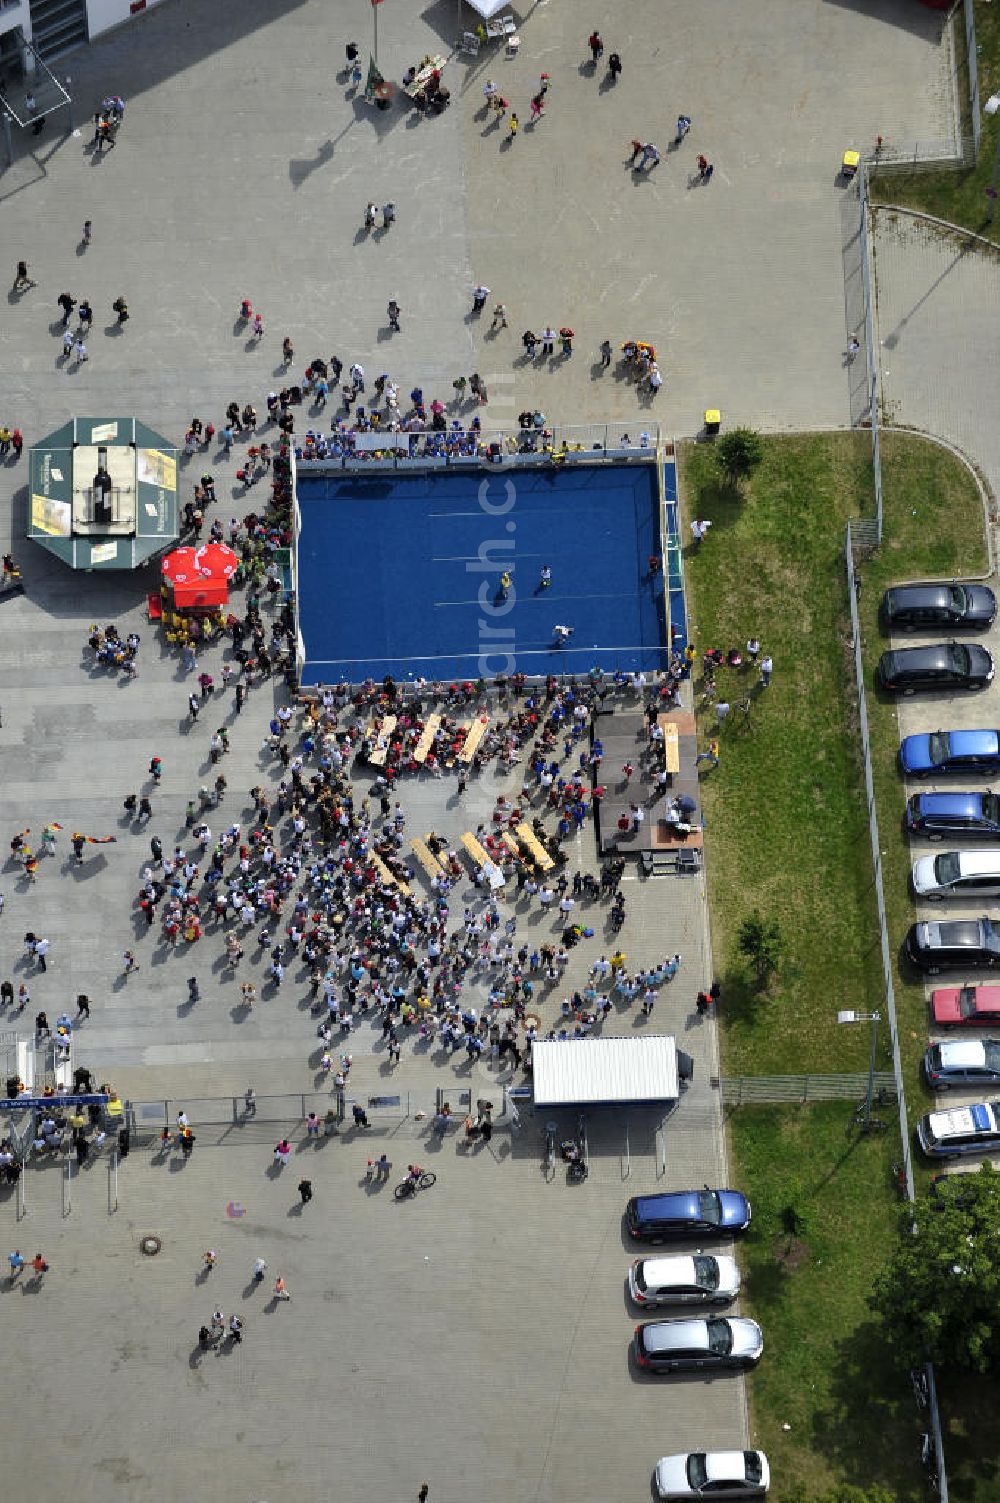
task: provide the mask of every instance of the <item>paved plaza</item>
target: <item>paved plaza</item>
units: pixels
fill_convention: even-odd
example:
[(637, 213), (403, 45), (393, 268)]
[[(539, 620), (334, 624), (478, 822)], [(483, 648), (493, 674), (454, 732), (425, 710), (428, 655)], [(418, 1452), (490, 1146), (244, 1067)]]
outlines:
[[(447, 399), (456, 375), (482, 372), (496, 424), (537, 406), (558, 423), (659, 422), (667, 434), (693, 433), (707, 404), (766, 428), (842, 425), (850, 420), (838, 162), (846, 144), (947, 134), (952, 67), (935, 13), (899, 0), (874, 20), (854, 7), (799, 0), (735, 9), (725, 0), (580, 9), (540, 0), (522, 17), (520, 54), (449, 60), (452, 108), (437, 120), (365, 106), (341, 75), (346, 40), (368, 41), (369, 8), (337, 0), (175, 0), (59, 66), (72, 77), (79, 134), (60, 141), (55, 122), (0, 180), (6, 258), (27, 258), (36, 286), (9, 295), (0, 327), (0, 417), (34, 440), (76, 413), (133, 412), (179, 443), (193, 414), (220, 425), (226, 402), (256, 403), (279, 381), (281, 337), (291, 335), (298, 365), (331, 351)], [(429, 1153), (426, 1117), (437, 1090), (498, 1098), (507, 1075), (408, 1047), (394, 1071), (369, 1024), (352, 1036), (352, 1095), (400, 1094), (412, 1115), (377, 1117), (373, 1137), (301, 1145), (280, 1177), (270, 1173), (274, 1140), (293, 1120), (203, 1131), (189, 1164), (137, 1148), (121, 1166), (114, 1214), (103, 1156), (65, 1187), (56, 1164), (28, 1171), (24, 1220), (11, 1197), (0, 1202), (8, 1243), (52, 1263), (44, 1283), (3, 1290), (2, 1306), (17, 1349), (32, 1353), (32, 1389), (8, 1443), (8, 1474), (47, 1498), (69, 1489), (82, 1500), (406, 1500), (427, 1479), (432, 1503), (580, 1500), (646, 1492), (649, 1468), (665, 1450), (742, 1442), (747, 1435), (741, 1383), (635, 1383), (629, 1369), (621, 1210), (632, 1192), (725, 1178), (714, 1028), (694, 1013), (694, 993), (711, 979), (702, 877), (643, 880), (629, 870), (624, 944), (635, 967), (679, 950), (683, 967), (646, 1022), (623, 1009), (608, 1030), (673, 1032), (695, 1061), (695, 1080), (661, 1135), (645, 1120), (590, 1123), (592, 1175), (581, 1189), (541, 1175), (541, 1125), (530, 1113), (469, 1154), (450, 1137), (435, 1156), (436, 1187), (409, 1206), (361, 1182), (368, 1153), (384, 1145), (398, 1170)], [(188, 679), (143, 614), (158, 575), (80, 577), (25, 542), (27, 464), (0, 465), (0, 545), (15, 548), (28, 592), (0, 604), (0, 827), (9, 832), (55, 820), (66, 832), (31, 888), (3, 870), (2, 975), (31, 983), (31, 1009), (1, 1026), (26, 1034), (38, 1006), (55, 1016), (82, 990), (94, 1000), (76, 1056), (136, 1101), (319, 1090), (315, 1028), (301, 974), (247, 1015), (215, 934), (180, 954), (152, 945), (132, 908), (151, 838), (183, 839), (185, 804), (209, 778), (208, 741), (216, 724), (229, 726), (228, 800), (209, 822), (248, 821), (247, 789), (281, 774), (263, 739), (276, 691), (257, 687), (241, 717), (228, 693), (187, 723)], [(399, 793), (412, 835), (434, 827), (453, 843), (522, 778), (475, 782), (461, 802), (452, 781), (405, 780)], [(380, 63), (387, 78), (455, 40), (454, 0), (423, 6), (380, 5)], [(600, 340), (652, 339), (668, 379), (653, 408), (596, 358)], [(137, 681), (96, 670), (85, 641), (92, 621), (142, 633)], [(97, 308), (86, 365), (62, 362), (57, 296), (66, 289)], [(182, 502), (203, 469), (215, 473), (222, 519), (249, 508), (234, 478), (239, 453), (182, 464)], [(197, 1356), (197, 1329), (217, 1304), (248, 1319), (241, 1348)], [(526, 364), (519, 333), (548, 322), (577, 330), (573, 358)], [(95, 157), (87, 113), (109, 91), (127, 98), (117, 148)], [(488, 76), (510, 97), (524, 128), (509, 146), (480, 108)], [(286, 1277), (294, 1299), (278, 1309), (246, 1286), (257, 1254)], [(594, 24), (626, 65), (613, 89), (583, 63)], [(495, 335), (469, 312), (476, 281), (506, 303), (510, 328)], [(570, 988), (614, 938), (595, 904), (597, 934), (574, 954)], [(557, 938), (558, 926), (523, 901), (513, 906), (522, 939)], [(633, 136), (664, 147), (661, 165), (639, 178), (625, 165)], [(266, 338), (254, 349), (234, 321), (244, 295), (265, 312)], [(47, 972), (25, 969), (20, 938), (30, 928), (52, 940)], [(118, 838), (74, 867), (66, 849), (73, 829)], [(127, 792), (152, 792), (153, 820), (137, 833), (121, 811)], [(397, 224), (366, 235), (361, 219), (367, 200), (396, 202)], [(544, 119), (528, 129), (528, 102), (542, 70), (552, 75)], [(571, 841), (570, 869), (597, 870), (590, 829)], [(665, 150), (680, 109), (695, 123), (679, 152)], [(702, 149), (717, 167), (708, 187), (690, 185)], [(302, 1163), (317, 1188), (313, 1203), (295, 1210)], [(116, 332), (110, 303), (122, 293), (133, 316)], [(197, 1282), (202, 1252), (221, 1252), (207, 1285)], [(390, 296), (402, 305), (401, 333), (386, 328)], [(124, 948), (137, 950), (140, 973), (121, 977)], [(163, 784), (150, 789), (145, 768), (162, 756)], [(202, 1001), (187, 1005), (187, 976), (199, 977)], [(138, 1250), (145, 1234), (163, 1240), (154, 1259)]]

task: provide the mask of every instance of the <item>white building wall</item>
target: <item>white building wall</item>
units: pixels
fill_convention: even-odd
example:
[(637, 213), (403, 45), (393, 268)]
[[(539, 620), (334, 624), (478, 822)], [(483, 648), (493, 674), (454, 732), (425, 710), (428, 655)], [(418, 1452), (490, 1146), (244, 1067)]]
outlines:
[(87, 0), (88, 25), (90, 39), (93, 40), (107, 30), (137, 17), (159, 4), (163, 0), (146, 0), (138, 11), (134, 8), (138, 0)]

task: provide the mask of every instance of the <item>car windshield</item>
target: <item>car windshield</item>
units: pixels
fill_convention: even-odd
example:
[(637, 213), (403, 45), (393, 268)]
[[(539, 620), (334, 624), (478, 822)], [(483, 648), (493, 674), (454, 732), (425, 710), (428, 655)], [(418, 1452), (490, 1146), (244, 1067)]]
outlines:
[(992, 793), (982, 794), (982, 804), (983, 818), (992, 823), (997, 823), (1000, 819), (1000, 796)]
[(950, 751), (950, 740), (947, 732), (936, 732), (929, 735), (929, 753), (931, 762), (936, 765), (947, 759)]
[(974, 987), (964, 987), (959, 994), (959, 1013), (962, 1018), (969, 1018), (974, 1016), (976, 1012), (976, 991)]
[(950, 659), (953, 670), (957, 673), (964, 676), (968, 675), (971, 670), (971, 655), (967, 647), (959, 643), (952, 643), (950, 649)]
[(692, 1491), (701, 1490), (707, 1481), (706, 1457), (704, 1453), (692, 1453), (688, 1456), (687, 1467), (687, 1479)]
[(748, 1450), (743, 1453), (746, 1472), (746, 1479), (748, 1483), (755, 1484), (761, 1483), (762, 1475), (761, 1459), (758, 1451)]
[(962, 587), (957, 585), (952, 587), (951, 592), (951, 600), (954, 611), (958, 614), (964, 614), (967, 608), (968, 598), (966, 590)]
[(942, 885), (948, 884), (958, 879), (960, 871), (960, 860), (958, 852), (947, 852), (936, 857), (934, 863), (934, 873), (936, 881)]
[(993, 1041), (987, 1041), (984, 1046), (985, 1061), (984, 1061), (986, 1069), (993, 1073), (1000, 1073), (1000, 1043)]
[(1000, 924), (996, 921), (986, 920), (983, 924), (985, 947), (994, 950), (1000, 949)]
[(647, 1291), (647, 1284), (645, 1276), (645, 1264), (641, 1261), (636, 1265), (635, 1274), (635, 1281), (637, 1288), (643, 1291)]
[(729, 1322), (723, 1319), (716, 1319), (707, 1321), (709, 1345), (709, 1349), (713, 1354), (728, 1355), (732, 1349), (732, 1332)]
[(707, 1290), (716, 1290), (719, 1286), (719, 1272), (717, 1260), (713, 1257), (701, 1255), (694, 1258), (695, 1282), (700, 1289)]
[(699, 1210), (701, 1220), (710, 1225), (722, 1225), (722, 1211), (721, 1202), (718, 1192), (709, 1190), (699, 1192)]

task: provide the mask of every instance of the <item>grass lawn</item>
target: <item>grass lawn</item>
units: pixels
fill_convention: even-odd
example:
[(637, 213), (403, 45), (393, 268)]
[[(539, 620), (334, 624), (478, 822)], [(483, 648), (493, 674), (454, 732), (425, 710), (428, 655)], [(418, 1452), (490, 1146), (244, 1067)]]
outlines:
[[(714, 959), (724, 990), (721, 1018), (723, 1069), (731, 1075), (866, 1069), (869, 1030), (836, 1026), (837, 1008), (884, 1009), (855, 708), (843, 544), (847, 516), (872, 513), (869, 437), (861, 433), (767, 439), (763, 462), (740, 496), (718, 483), (710, 445), (688, 445), (680, 453), (685, 512), (714, 522), (705, 544), (687, 559), (688, 598), (694, 646), (727, 648), (756, 633), (775, 660), (772, 685), (754, 692), (748, 728), (731, 715), (721, 731), (721, 765), (701, 777)], [(775, 1499), (794, 1484), (881, 1483), (906, 1500), (920, 1496), (916, 1415), (908, 1383), (895, 1375), (878, 1346), (878, 1329), (864, 1303), (874, 1267), (888, 1248), (898, 1210), (888, 1165), (899, 1155), (896, 1140), (847, 1141), (848, 1104), (817, 1107), (740, 1109), (730, 1120), (735, 1176), (756, 1203), (753, 1233), (745, 1248), (750, 1309), (761, 1319), (768, 1351), (749, 1388), (755, 1432), (776, 1463)], [(877, 628), (877, 608), (883, 587), (898, 579), (981, 572), (985, 565), (981, 504), (972, 478), (947, 452), (915, 436), (887, 435), (883, 447), (887, 535), (878, 556), (863, 562), (860, 604), (867, 677), (884, 645)], [(868, 693), (887, 909), (894, 951), (911, 919), (895, 706)], [(780, 922), (786, 954), (767, 992), (758, 993), (735, 941), (740, 922), (754, 906)], [(923, 988), (897, 975), (897, 1004), (912, 1114), (924, 1109), (916, 1066), (927, 1039)], [(755, 677), (720, 669), (718, 690), (734, 703), (749, 693)], [(791, 1205), (804, 1221), (797, 1237), (785, 1230), (781, 1214)], [(699, 709), (702, 743), (716, 724), (713, 705)], [(879, 1067), (889, 1067), (888, 1030), (882, 1029)], [(974, 1439), (968, 1443), (970, 1476), (976, 1465)]]
[[(800, 1484), (809, 1497), (837, 1484), (886, 1487), (903, 1503), (920, 1497), (924, 1485), (918, 1462), (919, 1430), (909, 1382), (895, 1371), (880, 1341), (878, 1325), (865, 1303), (880, 1250), (890, 1242), (899, 1205), (888, 1189), (894, 1146), (887, 1138), (847, 1139), (848, 1105), (842, 1102), (809, 1107), (741, 1108), (730, 1114), (729, 1129), (737, 1179), (754, 1206), (751, 1230), (740, 1246), (747, 1307), (764, 1331), (765, 1355), (749, 1381), (752, 1439), (769, 1454), (773, 1500), (780, 1503)], [(801, 1219), (795, 1230), (788, 1211)]]
[[(892, 170), (871, 175), (871, 195), (877, 201), (904, 205), (928, 212), (948, 221), (971, 229), (1000, 244), (1000, 210), (991, 227), (985, 223), (988, 200), (986, 191), (991, 182), (1000, 118), (999, 114), (992, 116), (982, 115), (982, 137), (977, 164), (971, 170), (903, 173)], [(995, 92), (1000, 91), (1000, 9), (990, 0), (975, 0), (974, 7), (978, 55), (977, 60), (980, 99), (983, 103)], [(971, 136), (971, 126), (968, 121), (968, 84), (965, 66), (963, 26), (959, 13), (958, 28), (962, 65), (957, 83), (963, 106), (963, 131)]]

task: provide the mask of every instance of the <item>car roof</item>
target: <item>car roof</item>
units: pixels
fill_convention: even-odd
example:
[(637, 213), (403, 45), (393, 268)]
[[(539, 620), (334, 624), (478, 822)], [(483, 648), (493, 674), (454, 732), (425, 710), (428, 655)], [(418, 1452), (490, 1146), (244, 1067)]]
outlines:
[(682, 1347), (709, 1350), (709, 1319), (720, 1319), (724, 1317), (693, 1317), (647, 1322), (643, 1328), (643, 1344), (648, 1351), (675, 1350)]
[(991, 1103), (980, 1103), (970, 1106), (950, 1108), (946, 1110), (931, 1112), (928, 1119), (934, 1137), (939, 1140), (957, 1136), (965, 1136), (971, 1133), (986, 1133), (998, 1131), (996, 1110)]
[(945, 1041), (938, 1045), (940, 1063), (943, 1068), (958, 1069), (983, 1067), (985, 1059), (985, 1041), (980, 1040)]
[(986, 848), (980, 851), (962, 849), (955, 852), (959, 859), (959, 871), (962, 876), (979, 876), (995, 874), (1000, 878), (1000, 850)]
[(665, 1192), (635, 1197), (636, 1208), (643, 1216), (655, 1219), (661, 1217), (674, 1218), (700, 1217), (700, 1192), (695, 1190)]
[(968, 918), (942, 921), (920, 921), (914, 926), (918, 943), (931, 946), (962, 947), (977, 946), (984, 940), (983, 920), (976, 918)]
[(886, 592), (887, 598), (892, 606), (929, 606), (948, 605), (951, 600), (952, 584), (917, 583), (893, 587)]
[(1000, 746), (1000, 737), (997, 730), (956, 730), (948, 732), (949, 750), (951, 755), (972, 755), (995, 754)]
[(922, 813), (954, 816), (963, 815), (970, 817), (978, 817), (983, 810), (982, 794), (977, 792), (957, 792), (944, 791), (914, 794)]
[(675, 1283), (688, 1283), (694, 1280), (694, 1255), (681, 1255), (666, 1257), (653, 1257), (641, 1259), (644, 1275), (647, 1285), (665, 1285)]
[(706, 1474), (709, 1481), (724, 1480), (742, 1480), (746, 1474), (745, 1455), (743, 1451), (734, 1451), (730, 1452), (710, 1452), (705, 1455)]

